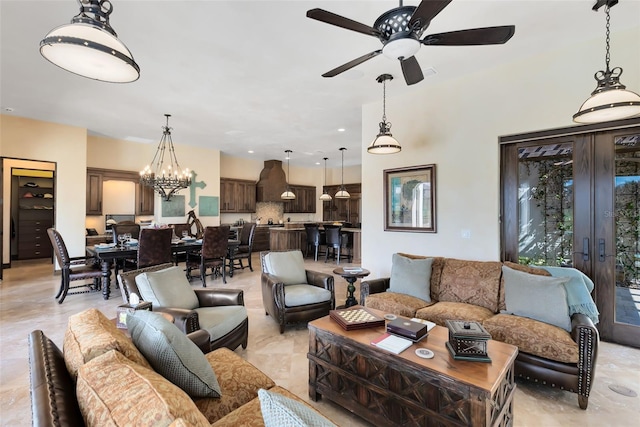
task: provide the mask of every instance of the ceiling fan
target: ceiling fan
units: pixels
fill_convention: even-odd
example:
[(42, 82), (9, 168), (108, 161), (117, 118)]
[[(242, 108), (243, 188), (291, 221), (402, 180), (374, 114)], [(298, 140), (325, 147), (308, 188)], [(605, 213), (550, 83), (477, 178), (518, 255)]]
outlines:
[(400, 0), (399, 7), (389, 10), (378, 17), (372, 27), (319, 8), (308, 10), (306, 16), (310, 18), (377, 38), (383, 43), (383, 48), (366, 54), (323, 74), (322, 77), (333, 77), (381, 54), (393, 59), (399, 59), (406, 83), (410, 85), (420, 82), (424, 77), (421, 69), (414, 55), (422, 45), (456, 46), (502, 44), (506, 42), (513, 36), (515, 29), (514, 25), (469, 29), (428, 35), (421, 39), (420, 38), (431, 22), (452, 0), (422, 0), (418, 6), (403, 6), (402, 0)]

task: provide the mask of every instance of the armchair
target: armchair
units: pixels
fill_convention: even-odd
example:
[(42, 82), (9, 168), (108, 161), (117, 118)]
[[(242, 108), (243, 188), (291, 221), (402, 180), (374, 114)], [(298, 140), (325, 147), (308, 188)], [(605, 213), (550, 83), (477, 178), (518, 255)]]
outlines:
[(151, 301), (153, 311), (160, 311), (168, 313), (174, 317), (176, 326), (186, 334), (203, 329), (209, 336), (209, 351), (224, 347), (234, 350), (239, 345), (246, 349), (248, 336), (248, 319), (242, 290), (217, 288), (192, 288), (181, 269), (169, 263), (159, 265), (120, 273), (117, 278), (121, 288), (124, 301), (128, 302), (130, 293), (135, 293), (146, 301)]
[(305, 269), (301, 250), (293, 251), (271, 252), (261, 252), (260, 257), (262, 269), (261, 280), (262, 296), (265, 313), (273, 317), (279, 325), (282, 334), (287, 323), (309, 321), (329, 314), (329, 311), (335, 308), (334, 278), (332, 275)]

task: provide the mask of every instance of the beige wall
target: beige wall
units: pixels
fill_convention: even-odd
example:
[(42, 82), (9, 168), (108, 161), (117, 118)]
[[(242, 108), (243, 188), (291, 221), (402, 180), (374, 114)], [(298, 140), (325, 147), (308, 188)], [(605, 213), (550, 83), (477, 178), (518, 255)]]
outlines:
[[(2, 149), (1, 156), (52, 162), (56, 163), (55, 225), (64, 237), (71, 256), (84, 255), (85, 192), (86, 170), (86, 129), (4, 115), (0, 115), (0, 137)], [(9, 241), (10, 233), (4, 233), (3, 248), (3, 263), (9, 263)], [(8, 203), (3, 203), (3, 229), (7, 230), (10, 208)], [(4, 179), (5, 187), (8, 180)]]
[[(363, 162), (362, 168), (363, 201), (362, 266), (372, 271), (371, 278), (388, 276), (391, 268), (391, 255), (399, 251), (417, 254), (484, 260), (499, 260), (499, 136), (571, 125), (573, 115), (595, 87), (594, 73), (603, 67), (602, 39), (594, 39), (580, 45), (520, 61), (511, 65), (480, 72), (464, 78), (435, 84), (430, 82), (428, 77), (405, 97), (394, 97), (390, 87), (387, 92), (387, 116), (393, 123), (394, 134), (404, 147), (399, 154), (384, 156), (367, 155), (366, 148), (372, 137), (364, 133), (362, 137)], [(382, 174), (384, 169), (432, 163), (437, 164), (437, 233), (383, 232), (383, 209)], [(640, 92), (640, 28), (630, 32), (616, 34), (612, 65), (624, 67), (622, 81), (630, 89)], [(381, 107), (379, 103), (363, 106), (363, 129), (376, 129)], [(462, 229), (471, 231), (471, 239), (462, 239)]]

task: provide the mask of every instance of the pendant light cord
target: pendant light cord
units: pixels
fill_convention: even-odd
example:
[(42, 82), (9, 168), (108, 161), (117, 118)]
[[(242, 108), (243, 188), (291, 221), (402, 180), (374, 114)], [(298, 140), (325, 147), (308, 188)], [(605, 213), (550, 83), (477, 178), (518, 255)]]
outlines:
[(386, 122), (386, 80), (387, 79), (383, 80), (383, 112), (382, 121), (385, 122)]

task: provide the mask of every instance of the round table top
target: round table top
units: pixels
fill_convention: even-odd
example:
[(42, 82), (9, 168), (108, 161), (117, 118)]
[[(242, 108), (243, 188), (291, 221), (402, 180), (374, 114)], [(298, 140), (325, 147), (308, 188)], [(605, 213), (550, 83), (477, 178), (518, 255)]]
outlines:
[(357, 278), (369, 276), (370, 272), (369, 270), (363, 268), (359, 268), (358, 270), (353, 271), (349, 271), (349, 267), (348, 266), (346, 272), (343, 267), (338, 267), (333, 270), (333, 273), (339, 275), (343, 277), (359, 277)]

